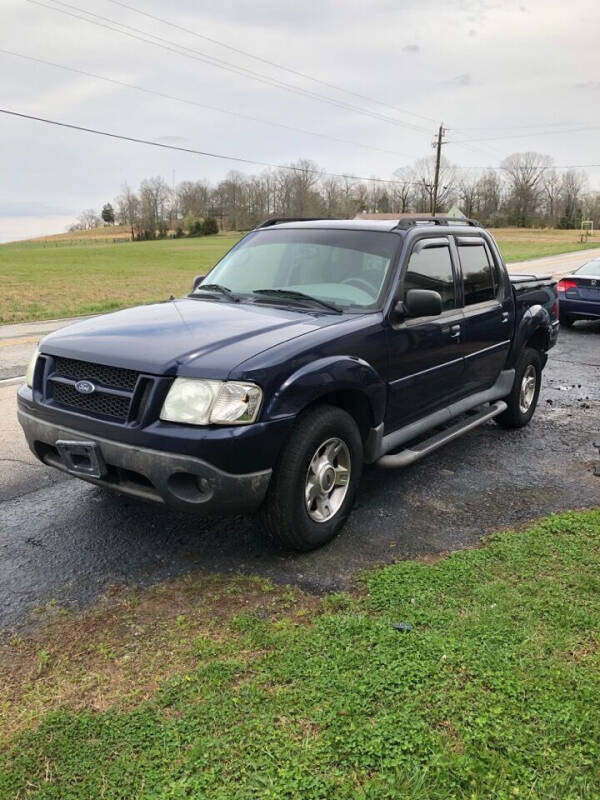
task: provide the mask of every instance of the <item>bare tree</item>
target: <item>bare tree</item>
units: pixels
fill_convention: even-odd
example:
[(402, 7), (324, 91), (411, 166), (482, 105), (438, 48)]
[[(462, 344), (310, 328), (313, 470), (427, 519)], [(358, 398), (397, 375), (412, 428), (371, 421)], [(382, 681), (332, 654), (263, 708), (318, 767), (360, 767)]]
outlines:
[(530, 226), (537, 212), (543, 185), (543, 178), (545, 171), (553, 166), (553, 160), (548, 156), (534, 152), (514, 153), (505, 159), (501, 165), (509, 181), (510, 187), (510, 193), (508, 201), (510, 215), (509, 220), (522, 227)]
[(196, 218), (200, 219), (208, 215), (209, 210), (211, 190), (209, 184), (205, 181), (184, 181), (178, 184), (176, 189), (177, 205), (177, 211), (179, 216), (184, 217), (191, 215)]
[(542, 178), (542, 183), (543, 195), (545, 202), (545, 216), (551, 227), (556, 223), (558, 215), (558, 208), (561, 190), (561, 180), (556, 170), (552, 168), (544, 171)]
[(489, 170), (479, 177), (478, 184), (478, 199), (476, 216), (484, 225), (497, 226), (502, 220), (502, 209), (504, 190), (504, 186), (502, 178), (495, 170)]
[(559, 222), (559, 226), (563, 228), (573, 228), (578, 227), (578, 223), (582, 216), (582, 194), (586, 186), (587, 179), (584, 173), (571, 169), (562, 175), (560, 186), (561, 214)]
[(172, 191), (166, 181), (159, 176), (143, 180), (140, 186), (139, 194), (140, 202), (140, 238), (153, 239), (158, 235), (160, 237), (166, 235), (169, 227), (169, 218), (170, 204), (172, 197)]
[(136, 231), (139, 226), (140, 201), (136, 194), (131, 190), (126, 182), (122, 187), (122, 193), (118, 197), (116, 201), (117, 212), (116, 216), (118, 224), (130, 226), (132, 240), (136, 235)]
[(90, 230), (102, 226), (102, 219), (94, 209), (87, 209), (78, 216), (76, 223), (72, 224), (68, 229), (70, 232), (85, 230)]
[(459, 200), (461, 204), (461, 208), (465, 215), (470, 218), (475, 217), (479, 203), (480, 179), (476, 174), (467, 174), (462, 176), (458, 181), (457, 188)]
[(414, 202), (416, 177), (413, 169), (409, 167), (400, 167), (394, 173), (394, 182), (391, 193), (391, 200), (392, 212), (405, 213), (409, 212)]
[[(415, 176), (416, 208), (417, 212), (429, 212), (432, 206), (433, 200), (435, 169), (435, 156), (420, 159), (414, 164)], [(440, 164), (439, 182), (437, 196), (437, 207), (443, 207), (449, 205), (454, 194), (456, 186), (456, 169), (442, 156)]]

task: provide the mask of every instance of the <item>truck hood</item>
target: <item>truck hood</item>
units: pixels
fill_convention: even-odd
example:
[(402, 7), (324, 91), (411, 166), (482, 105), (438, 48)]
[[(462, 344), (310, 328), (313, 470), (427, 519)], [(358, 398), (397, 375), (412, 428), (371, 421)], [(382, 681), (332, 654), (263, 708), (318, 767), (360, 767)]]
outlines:
[(220, 300), (184, 299), (137, 307), (92, 318), (76, 323), (52, 333), (43, 339), (40, 348), (43, 353), (127, 368), (159, 375), (185, 375), (197, 377), (225, 378), (236, 365), (276, 345), (341, 321), (342, 315), (311, 313), (271, 306), (236, 303)]

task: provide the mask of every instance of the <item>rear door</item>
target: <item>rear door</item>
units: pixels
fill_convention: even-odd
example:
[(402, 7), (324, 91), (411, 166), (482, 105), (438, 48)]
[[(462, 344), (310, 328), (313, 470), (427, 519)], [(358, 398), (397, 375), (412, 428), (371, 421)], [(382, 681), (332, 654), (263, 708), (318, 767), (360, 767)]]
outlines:
[(464, 319), (462, 349), (465, 358), (464, 373), (465, 394), (487, 389), (493, 385), (503, 369), (511, 343), (511, 334), (514, 324), (514, 304), (503, 268), (483, 237), (466, 235), (455, 237), (462, 279), (462, 289), (464, 309)]
[(404, 267), (396, 300), (404, 300), (409, 289), (430, 289), (440, 292), (444, 311), (438, 316), (403, 319), (400, 323), (391, 321), (388, 330), (389, 339), (388, 408), (386, 419), (386, 432), (393, 430), (440, 407), (447, 405), (462, 393), (463, 362), (461, 348), (463, 314), (460, 304), (458, 273), (448, 236), (418, 239), (414, 244)]

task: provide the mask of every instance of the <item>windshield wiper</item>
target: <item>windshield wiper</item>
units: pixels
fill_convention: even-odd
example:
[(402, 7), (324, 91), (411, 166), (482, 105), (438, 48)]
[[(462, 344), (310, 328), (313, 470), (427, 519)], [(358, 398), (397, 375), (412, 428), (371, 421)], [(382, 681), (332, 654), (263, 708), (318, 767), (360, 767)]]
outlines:
[(215, 283), (211, 284), (200, 284), (189, 297), (194, 297), (196, 293), (201, 290), (204, 291), (210, 291), (217, 292), (221, 294), (229, 299), (234, 302), (238, 302), (238, 298), (236, 298), (232, 290), (225, 286)]
[(294, 290), (278, 289), (275, 288), (271, 289), (259, 289), (253, 290), (252, 294), (259, 294), (267, 296), (279, 297), (299, 300), (315, 304), (339, 314), (342, 313), (342, 309), (338, 306), (302, 292)]

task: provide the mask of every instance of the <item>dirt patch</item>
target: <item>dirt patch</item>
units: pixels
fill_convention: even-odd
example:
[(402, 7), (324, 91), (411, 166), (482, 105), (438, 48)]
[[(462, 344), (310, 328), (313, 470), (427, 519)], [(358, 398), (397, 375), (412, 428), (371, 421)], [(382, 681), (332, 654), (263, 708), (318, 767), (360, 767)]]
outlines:
[(290, 613), (305, 623), (322, 608), (322, 600), (295, 587), (273, 585), (268, 579), (194, 573), (143, 591), (114, 588), (96, 609), (72, 618), (70, 613), (52, 606), (47, 610), (45, 623), (36, 633), (26, 638), (18, 636), (0, 643), (0, 726), (6, 738), (19, 729), (32, 726), (40, 715), (52, 708), (85, 709), (101, 712), (111, 707), (129, 708), (149, 697), (170, 677), (193, 669), (198, 664), (198, 650), (205, 652), (221, 640), (223, 627), (238, 614), (272, 621)]

